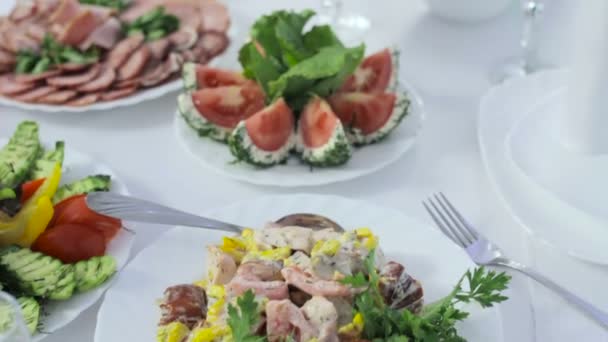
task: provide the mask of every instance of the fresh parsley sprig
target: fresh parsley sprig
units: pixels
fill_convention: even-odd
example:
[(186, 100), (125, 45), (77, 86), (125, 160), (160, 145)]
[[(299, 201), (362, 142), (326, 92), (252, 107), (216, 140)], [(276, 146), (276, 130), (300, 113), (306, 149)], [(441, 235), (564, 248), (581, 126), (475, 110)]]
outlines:
[[(507, 299), (501, 292), (507, 288), (510, 277), (504, 273), (498, 273), (494, 271), (487, 271), (482, 267), (466, 272), (449, 295), (438, 301), (425, 306), (419, 315), (414, 314), (408, 310), (399, 310), (391, 309), (384, 301), (379, 288), (380, 277), (375, 266), (374, 257), (375, 253), (372, 249), (365, 261), (365, 274), (360, 273), (344, 278), (342, 282), (358, 288), (366, 289), (355, 297), (354, 309), (363, 316), (364, 325), (362, 334), (364, 338), (374, 341), (406, 342), (417, 341), (435, 341), (456, 342), (465, 341), (458, 333), (455, 325), (468, 317), (468, 313), (455, 306), (460, 303), (476, 302), (484, 308), (490, 307)], [(464, 280), (468, 281), (467, 286), (463, 287)]]
[(241, 296), (237, 298), (237, 307), (229, 303), (228, 310), (228, 325), (231, 329), (234, 342), (265, 342), (266, 338), (264, 337), (256, 336), (251, 332), (257, 323), (260, 315), (258, 308), (258, 304), (255, 300), (255, 296), (253, 291), (249, 290)]

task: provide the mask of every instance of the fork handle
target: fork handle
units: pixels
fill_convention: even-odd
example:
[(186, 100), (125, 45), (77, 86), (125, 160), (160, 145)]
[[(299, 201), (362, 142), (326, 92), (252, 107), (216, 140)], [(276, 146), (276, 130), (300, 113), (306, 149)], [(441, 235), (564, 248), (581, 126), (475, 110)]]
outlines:
[(590, 303), (554, 282), (537, 271), (527, 266), (510, 260), (495, 261), (498, 265), (510, 268), (521, 273), (526, 275), (552, 290), (599, 322), (605, 327), (608, 327), (608, 313), (603, 311), (602, 311)]

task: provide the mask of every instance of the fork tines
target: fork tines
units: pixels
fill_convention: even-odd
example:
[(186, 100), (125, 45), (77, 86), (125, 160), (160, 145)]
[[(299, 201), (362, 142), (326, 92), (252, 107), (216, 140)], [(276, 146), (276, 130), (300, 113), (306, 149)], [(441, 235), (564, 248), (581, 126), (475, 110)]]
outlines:
[(479, 239), (480, 235), (464, 218), (456, 208), (452, 204), (442, 192), (434, 194), (425, 201), (421, 202), (433, 220), (443, 233), (458, 245), (464, 248), (466, 248)]

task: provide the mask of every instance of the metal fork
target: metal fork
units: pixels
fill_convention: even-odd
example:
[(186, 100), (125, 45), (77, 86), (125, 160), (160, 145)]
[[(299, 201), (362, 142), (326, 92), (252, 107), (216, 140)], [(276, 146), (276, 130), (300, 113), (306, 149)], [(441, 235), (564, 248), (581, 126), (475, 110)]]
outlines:
[(604, 327), (608, 327), (608, 313), (602, 311), (588, 302), (579, 297), (533, 269), (516, 261), (511, 260), (504, 255), (500, 248), (493, 243), (489, 241), (472, 226), (460, 213), (452, 204), (443, 193), (439, 193), (432, 196), (422, 203), (425, 208), (441, 231), (457, 245), (463, 248), (474, 262), (479, 265), (490, 266), (499, 266), (506, 267), (524, 274), (539, 282), (548, 288), (553, 290), (565, 299), (579, 308), (602, 324)]

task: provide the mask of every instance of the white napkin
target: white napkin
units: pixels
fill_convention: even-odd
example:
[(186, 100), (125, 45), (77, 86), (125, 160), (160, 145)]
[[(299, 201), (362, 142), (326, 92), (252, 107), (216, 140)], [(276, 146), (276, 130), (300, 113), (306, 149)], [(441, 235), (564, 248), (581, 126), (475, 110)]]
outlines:
[(564, 40), (564, 51), (570, 51), (572, 73), (571, 71), (568, 84), (569, 96), (569, 108), (562, 117), (561, 124), (561, 132), (565, 144), (570, 148), (579, 152), (591, 154), (608, 154), (608, 24), (608, 1), (595, 0), (577, 2), (578, 7), (574, 12), (574, 27), (571, 38)]

